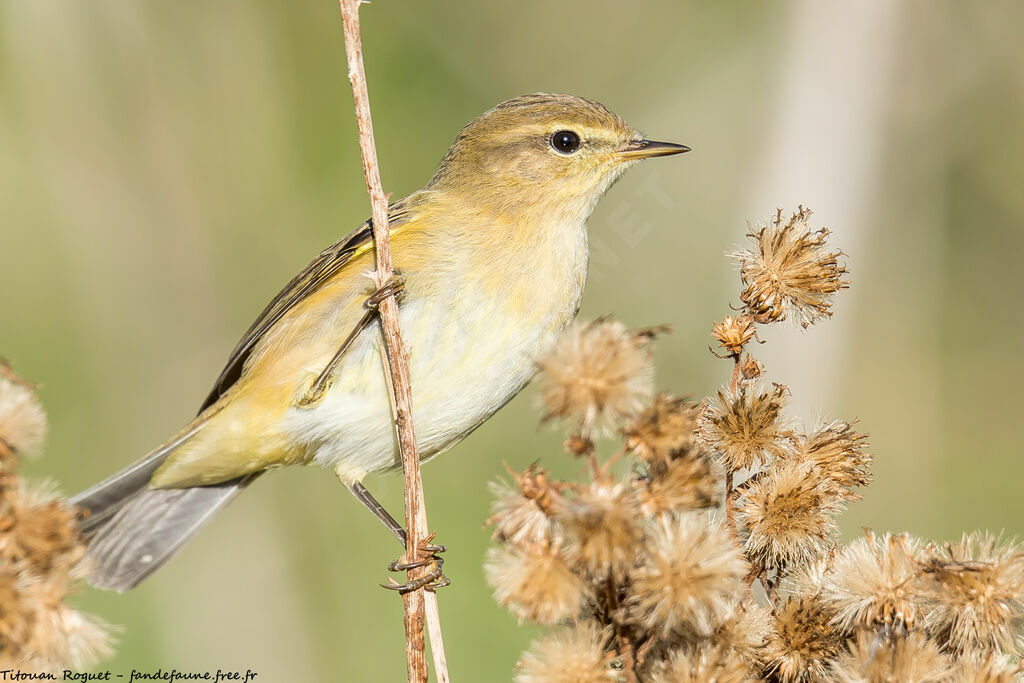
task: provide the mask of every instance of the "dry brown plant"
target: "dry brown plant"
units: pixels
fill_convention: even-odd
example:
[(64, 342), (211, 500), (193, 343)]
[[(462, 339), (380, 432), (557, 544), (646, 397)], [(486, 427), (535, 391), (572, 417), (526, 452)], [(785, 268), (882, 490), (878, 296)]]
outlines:
[(85, 546), (79, 537), (75, 512), (48, 486), (30, 488), (20, 477), (22, 456), (39, 454), (46, 431), (46, 416), (36, 396), (36, 387), (17, 376), (8, 365), (0, 361), (0, 670), (12, 669), (34, 675), (52, 674), (63, 669), (83, 669), (113, 654), (112, 628), (98, 619), (73, 608), (68, 602), (85, 573), (81, 563), (85, 555)]
[[(836, 518), (871, 480), (868, 440), (854, 420), (827, 421), (806, 432), (788, 412), (789, 388), (766, 378), (765, 366), (753, 355), (761, 326), (792, 320), (805, 327), (832, 316), (833, 295), (849, 286), (842, 253), (828, 245), (829, 230), (810, 228), (811, 211), (801, 208), (786, 220), (781, 211), (749, 233), (750, 247), (732, 254), (740, 267), (740, 307), (712, 326), (713, 354), (732, 363), (730, 382), (698, 403), (653, 390), (649, 331), (632, 331), (608, 319), (575, 324), (539, 364), (544, 419), (567, 427), (566, 452), (588, 462), (583, 481), (559, 481), (537, 464), (494, 489), (493, 541), (485, 572), (499, 602), (522, 619), (554, 628), (521, 657), (515, 676), (522, 683), (612, 681), (670, 683), (689, 681), (1011, 681), (1020, 679), (1024, 616), (1024, 549), (1014, 541), (973, 533), (954, 543), (932, 544), (904, 533), (871, 533), (840, 547)], [(605, 436), (618, 430), (623, 444), (608, 457), (602, 455)]]

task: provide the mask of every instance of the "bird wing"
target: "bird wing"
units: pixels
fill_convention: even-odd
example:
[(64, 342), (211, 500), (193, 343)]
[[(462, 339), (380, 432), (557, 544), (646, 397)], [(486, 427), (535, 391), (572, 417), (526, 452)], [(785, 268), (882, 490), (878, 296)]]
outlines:
[[(314, 292), (330, 279), (362, 249), (372, 243), (372, 221), (368, 220), (359, 228), (339, 240), (323, 251), (297, 275), (275, 296), (250, 327), (231, 353), (226, 364), (199, 410), (200, 414), (218, 400), (240, 377), (247, 359), (262, 337), (292, 308)], [(390, 230), (408, 220), (408, 206), (403, 200), (389, 207), (388, 221)]]

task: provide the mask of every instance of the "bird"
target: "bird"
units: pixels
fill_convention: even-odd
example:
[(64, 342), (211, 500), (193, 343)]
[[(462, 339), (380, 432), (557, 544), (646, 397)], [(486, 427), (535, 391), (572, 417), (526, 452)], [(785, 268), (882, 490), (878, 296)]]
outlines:
[(325, 249), (270, 302), (239, 341), (194, 419), (148, 455), (70, 500), (78, 509), (93, 587), (123, 591), (136, 587), (261, 474), (281, 466), (314, 464), (326, 467), (402, 540), (405, 533), (361, 483), (368, 474), (402, 468), (381, 353), (381, 338), (373, 303), (397, 291), (400, 328), (408, 348), (417, 448), (425, 462), (461, 441), (521, 391), (536, 371), (535, 361), (578, 314), (589, 264), (587, 220), (599, 199), (627, 168), (641, 160), (690, 151), (686, 145), (648, 140), (601, 103), (571, 94), (533, 93), (500, 103), (462, 128), (427, 185), (388, 207), (389, 236), (398, 278), (380, 291), (375, 286), (371, 220)]

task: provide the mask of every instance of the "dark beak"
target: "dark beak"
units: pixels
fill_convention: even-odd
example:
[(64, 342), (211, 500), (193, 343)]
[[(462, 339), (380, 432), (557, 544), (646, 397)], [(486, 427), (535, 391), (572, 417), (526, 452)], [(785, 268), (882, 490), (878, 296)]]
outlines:
[(644, 140), (632, 141), (628, 146), (617, 152), (618, 156), (623, 159), (634, 160), (678, 154), (690, 151), (690, 148), (684, 145), (667, 142)]

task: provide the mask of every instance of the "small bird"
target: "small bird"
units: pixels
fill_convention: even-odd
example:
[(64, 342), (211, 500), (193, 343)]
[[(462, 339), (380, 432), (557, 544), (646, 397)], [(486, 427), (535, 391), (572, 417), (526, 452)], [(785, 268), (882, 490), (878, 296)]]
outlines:
[(236, 346), (196, 418), (165, 444), (110, 478), (74, 497), (93, 569), (90, 581), (96, 587), (126, 591), (145, 579), (261, 473), (280, 466), (314, 463), (328, 468), (403, 541), (405, 533), (360, 483), (367, 474), (401, 467), (373, 303), (399, 289), (399, 323), (408, 348), (418, 447), (424, 461), (445, 451), (476, 429), (523, 388), (535, 371), (535, 360), (578, 313), (587, 273), (588, 241), (585, 223), (598, 200), (625, 169), (641, 159), (687, 152), (687, 146), (647, 140), (602, 104), (573, 95), (538, 93), (513, 98), (482, 114), (461, 130), (428, 185), (389, 206), (389, 231), (395, 265), (402, 275), (381, 291), (373, 285), (374, 255), (369, 221), (322, 252), (273, 299)]

